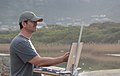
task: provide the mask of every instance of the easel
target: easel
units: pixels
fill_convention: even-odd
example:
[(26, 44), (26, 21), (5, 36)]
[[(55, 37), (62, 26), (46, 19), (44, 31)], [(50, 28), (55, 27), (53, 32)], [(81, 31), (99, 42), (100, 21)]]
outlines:
[[(75, 55), (76, 55), (73, 61), (73, 58), (71, 62), (70, 60), (70, 64), (72, 61), (72, 63), (71, 67), (67, 68), (66, 69), (65, 71), (57, 73), (52, 73), (40, 70), (35, 69), (34, 72), (41, 73), (39, 74), (44, 74), (44, 76), (78, 76), (78, 71), (80, 70), (76, 67), (78, 67), (79, 59), (80, 57), (83, 44), (84, 43), (79, 42), (81, 41), (82, 29), (83, 31), (83, 26), (81, 26), (81, 28), (79, 38), (78, 43), (73, 43), (72, 46), (71, 51), (75, 51)], [(73, 53), (72, 52), (72, 54), (73, 54)], [(69, 65), (68, 64), (68, 66), (69, 66)]]
[[(77, 53), (76, 52), (77, 43), (72, 43), (72, 46), (70, 52), (71, 50), (70, 56), (67, 63), (66, 69), (64, 70), (64, 68), (56, 67), (55, 68), (53, 67), (52, 66), (52, 70), (53, 68), (55, 69), (63, 69), (63, 71), (57, 72), (58, 73), (54, 73), (50, 71), (49, 71), (48, 67), (46, 72), (46, 70), (43, 70), (43, 68), (38, 68), (34, 69), (34, 72), (41, 73), (39, 74), (44, 74), (44, 76), (78, 76), (78, 71), (81, 70), (77, 68), (79, 61), (80, 56), (83, 44), (84, 43), (80, 43), (80, 45), (78, 47), (79, 52), (78, 50)], [(75, 54), (77, 54), (76, 57), (73, 57)], [(73, 54), (74, 54), (74, 55), (73, 56)], [(76, 62), (75, 63), (75, 61), (76, 61)], [(44, 67), (44, 69), (45, 69), (45, 68)], [(51, 70), (51, 69), (50, 68), (50, 70)]]

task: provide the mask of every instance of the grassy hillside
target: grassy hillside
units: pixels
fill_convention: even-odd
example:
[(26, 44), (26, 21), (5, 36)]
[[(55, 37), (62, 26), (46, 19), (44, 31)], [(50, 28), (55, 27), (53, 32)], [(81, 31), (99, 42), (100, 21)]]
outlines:
[[(67, 27), (58, 25), (49, 25), (48, 28), (45, 28), (39, 29), (33, 34), (32, 41), (35, 43), (56, 43), (71, 44), (73, 42), (77, 42), (79, 34), (80, 26), (71, 26)], [(104, 22), (106, 23), (94, 23), (89, 26), (85, 26), (83, 30), (82, 41), (86, 43), (118, 43), (118, 42), (120, 39), (120, 23), (108, 22)], [(2, 31), (4, 32), (0, 32), (0, 43), (10, 43), (10, 42), (13, 38), (14, 36), (18, 34), (18, 31), (10, 32), (12, 31)]]

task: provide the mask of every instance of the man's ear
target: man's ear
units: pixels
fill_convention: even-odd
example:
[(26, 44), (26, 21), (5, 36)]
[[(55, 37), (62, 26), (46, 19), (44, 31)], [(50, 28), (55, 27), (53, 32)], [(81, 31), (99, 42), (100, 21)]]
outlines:
[(23, 27), (26, 27), (26, 22), (23, 21), (22, 24)]

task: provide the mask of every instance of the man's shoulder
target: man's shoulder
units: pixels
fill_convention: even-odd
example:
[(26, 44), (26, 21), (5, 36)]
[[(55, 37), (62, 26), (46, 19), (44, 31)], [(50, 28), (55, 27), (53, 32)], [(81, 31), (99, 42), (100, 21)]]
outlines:
[(12, 44), (25, 43), (29, 41), (25, 38), (19, 35), (18, 35), (11, 41), (11, 45)]

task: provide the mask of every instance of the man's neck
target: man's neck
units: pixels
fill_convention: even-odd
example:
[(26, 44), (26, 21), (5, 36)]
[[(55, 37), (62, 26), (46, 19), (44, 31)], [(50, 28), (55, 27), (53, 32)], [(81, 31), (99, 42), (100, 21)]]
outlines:
[(29, 33), (23, 30), (20, 30), (19, 36), (20, 35), (21, 35), (29, 39), (32, 37), (32, 33)]

